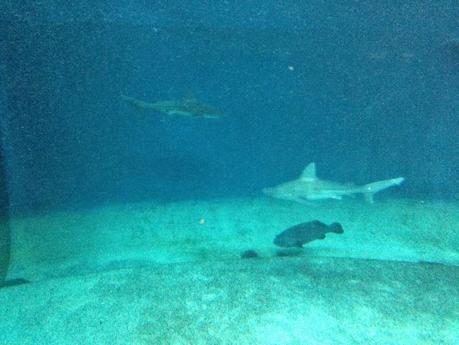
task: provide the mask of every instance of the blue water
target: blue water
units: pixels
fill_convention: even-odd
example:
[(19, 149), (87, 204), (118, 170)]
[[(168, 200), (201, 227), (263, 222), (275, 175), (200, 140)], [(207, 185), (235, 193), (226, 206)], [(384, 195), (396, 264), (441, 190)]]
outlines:
[[(2, 148), (6, 179), (2, 179), (12, 210), (32, 210), (66, 208), (132, 201), (197, 199), (261, 195), (261, 189), (296, 177), (308, 162), (315, 161), (323, 178), (360, 183), (399, 176), (407, 178), (403, 187), (387, 191), (393, 197), (446, 199), (456, 197), (459, 186), (458, 106), (459, 52), (458, 5), (452, 1), (402, 3), (346, 2), (339, 4), (328, 2), (301, 4), (296, 1), (236, 3), (198, 1), (176, 2), (120, 2), (115, 6), (108, 2), (77, 3), (8, 4), (2, 18), (2, 28), (8, 39), (2, 43)], [(223, 111), (226, 116), (220, 120), (172, 118), (153, 112), (140, 113), (120, 100), (121, 93), (148, 101), (179, 99), (189, 92)]]
[[(370, 0), (275, 1), (159, 0), (72, 0), (5, 0), (0, 7), (0, 344), (287, 344), (458, 344), (458, 291), (459, 109), (459, 3), (455, 0), (380, 1)], [(403, 184), (377, 194), (375, 203), (332, 200), (306, 204), (268, 198), (261, 190), (297, 178), (306, 165), (315, 161), (319, 179), (361, 184), (404, 176)], [(141, 111), (121, 99), (123, 94), (147, 102), (178, 100), (190, 94), (223, 112), (223, 119), (173, 117), (153, 111)], [(344, 232), (323, 234), (329, 224), (338, 222)], [(286, 199), (280, 188), (270, 190), (271, 196)], [(272, 241), (287, 230), (289, 242)], [(377, 182), (366, 189), (382, 187)]]

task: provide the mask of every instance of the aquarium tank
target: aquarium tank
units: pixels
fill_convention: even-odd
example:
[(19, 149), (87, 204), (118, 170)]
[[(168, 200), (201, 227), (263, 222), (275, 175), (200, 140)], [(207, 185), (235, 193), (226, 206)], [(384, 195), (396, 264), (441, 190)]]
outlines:
[(130, 0), (21, 1), (3, 0), (0, 17), (0, 344), (193, 344), (228, 345), (420, 344), (459, 345), (459, 2), (450, 0), (418, 1), (320, 0), (316, 1)]

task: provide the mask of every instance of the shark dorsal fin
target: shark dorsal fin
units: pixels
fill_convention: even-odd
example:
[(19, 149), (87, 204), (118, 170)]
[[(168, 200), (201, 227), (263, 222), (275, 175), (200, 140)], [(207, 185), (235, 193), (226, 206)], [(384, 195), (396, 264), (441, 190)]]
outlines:
[(198, 100), (195, 95), (191, 92), (187, 92), (182, 99), (183, 102), (186, 103), (190, 104), (194, 104), (198, 103)]
[(316, 171), (315, 163), (313, 162), (309, 164), (308, 164), (301, 174), (300, 179), (305, 180), (317, 180)]

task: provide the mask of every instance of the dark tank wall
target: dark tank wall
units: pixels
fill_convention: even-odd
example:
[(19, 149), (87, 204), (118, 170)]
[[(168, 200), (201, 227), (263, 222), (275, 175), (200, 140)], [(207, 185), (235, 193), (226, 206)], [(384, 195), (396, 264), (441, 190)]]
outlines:
[[(44, 209), (148, 199), (175, 199), (259, 195), (262, 188), (296, 177), (308, 162), (316, 161), (319, 175), (327, 179), (360, 183), (399, 176), (407, 178), (402, 188), (387, 191), (399, 196), (450, 197), (459, 187), (458, 123), (459, 35), (457, 25), (458, 3), (451, 1), (422, 1), (405, 4), (367, 1), (292, 2), (263, 1), (237, 4), (209, 1), (159, 1), (149, 6), (142, 1), (112, 3), (107, 1), (39, 2), (9, 2), (0, 16), (8, 39), (3, 53), (7, 79), (5, 86), (8, 96), (7, 142), (11, 145), (7, 152), (11, 205), (15, 210)], [(220, 121), (168, 118), (156, 113), (139, 113), (121, 101), (120, 94), (127, 94), (147, 101), (178, 99), (190, 92), (221, 110), (227, 115)]]
[(8, 195), (6, 182), (6, 178), (4, 162), (1, 147), (0, 148), (0, 281), (5, 278), (7, 271), (9, 262), (10, 246), (9, 216), (8, 212), (9, 208)]
[(2, 117), (0, 120), (0, 281), (5, 278), (8, 269), (10, 253), (10, 244), (9, 211), (9, 201), (7, 179), (6, 165), (4, 148), (6, 143), (3, 139), (5, 127), (4, 122), (6, 115), (6, 97), (4, 85), (2, 82), (3, 77), (0, 77), (0, 113)]

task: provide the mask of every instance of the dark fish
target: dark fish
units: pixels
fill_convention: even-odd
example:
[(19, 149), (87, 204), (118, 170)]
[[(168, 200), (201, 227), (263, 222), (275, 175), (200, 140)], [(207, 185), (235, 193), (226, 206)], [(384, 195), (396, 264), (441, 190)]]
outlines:
[(327, 225), (317, 220), (299, 224), (289, 228), (284, 231), (276, 236), (273, 242), (276, 245), (280, 247), (295, 247), (302, 248), (304, 244), (318, 239), (324, 239), (327, 232), (332, 232), (340, 234), (344, 232), (342, 226), (338, 223), (334, 223)]

